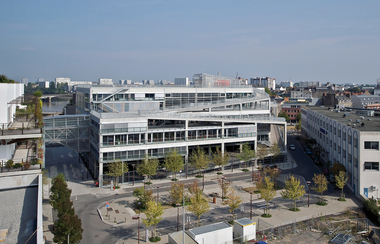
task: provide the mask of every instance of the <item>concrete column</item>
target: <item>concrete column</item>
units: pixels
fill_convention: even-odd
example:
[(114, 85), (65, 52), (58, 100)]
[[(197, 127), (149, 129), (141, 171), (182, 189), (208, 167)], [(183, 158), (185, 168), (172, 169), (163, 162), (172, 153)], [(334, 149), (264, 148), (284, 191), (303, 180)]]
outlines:
[(221, 135), (223, 139), (224, 137), (224, 122), (222, 122), (221, 131)]
[(98, 179), (99, 183), (99, 187), (103, 187), (103, 163), (100, 163), (99, 161), (99, 174)]
[(188, 141), (188, 120), (185, 120), (185, 141)]
[(223, 142), (222, 141), (221, 146), (220, 150), (221, 148), (221, 152), (224, 156), (225, 148), (225, 143)]

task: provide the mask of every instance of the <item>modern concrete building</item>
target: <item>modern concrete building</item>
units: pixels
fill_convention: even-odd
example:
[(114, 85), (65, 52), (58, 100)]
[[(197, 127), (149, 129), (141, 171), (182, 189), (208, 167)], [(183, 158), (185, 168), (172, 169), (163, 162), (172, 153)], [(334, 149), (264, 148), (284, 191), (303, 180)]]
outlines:
[(283, 87), (287, 87), (285, 88), (289, 87), (292, 88), (293, 86), (293, 82), (291, 81), (281, 81), (280, 86)]
[(112, 81), (112, 79), (102, 78), (100, 79), (99, 80), (99, 85), (114, 85)]
[[(106, 175), (108, 164), (118, 159), (126, 162), (130, 165), (138, 163), (146, 155), (157, 158), (162, 161), (167, 153), (171, 150), (176, 150), (185, 158), (185, 173), (192, 168), (187, 166), (188, 158), (193, 150), (200, 146), (210, 153), (217, 147), (221, 147), (222, 152), (237, 152), (243, 143), (247, 143), (255, 150), (259, 141), (283, 140), (281, 144), (286, 146), (286, 123), (284, 118), (273, 117), (270, 113), (270, 99), (268, 94), (250, 86), (241, 86), (208, 87), (209, 82), (205, 82), (206, 87), (170, 87), (162, 86), (148, 87), (130, 86), (106, 87), (102, 86), (78, 87), (75, 100), (78, 114), (84, 114), (79, 121), (74, 118), (68, 117), (56, 117), (49, 121), (45, 121), (45, 139), (49, 138), (58, 142), (64, 135), (55, 132), (59, 120), (59, 127), (71, 124), (76, 126), (90, 123), (87, 141), (84, 135), (80, 137), (80, 147), (89, 149), (83, 152), (84, 158), (88, 159), (89, 167), (95, 178), (99, 179), (100, 186), (109, 184), (111, 179)], [(272, 128), (279, 130), (284, 137), (274, 139)], [(73, 132), (69, 127), (67, 136), (80, 134), (77, 129)], [(127, 178), (121, 177), (120, 182), (126, 182)], [(217, 78), (212, 84), (218, 83)], [(69, 123), (68, 119), (74, 119)]]
[(188, 77), (176, 77), (178, 78), (174, 78), (174, 81), (175, 85), (188, 86), (189, 86), (189, 81)]
[(380, 135), (379, 124), (380, 126), (380, 118), (369, 116), (374, 114), (369, 110), (358, 110), (354, 111), (350, 110), (333, 109), (322, 106), (318, 107), (308, 107), (304, 106), (301, 111), (302, 115), (302, 134), (306, 137), (315, 139), (325, 152), (324, 157), (327, 161), (338, 162), (346, 167), (348, 178), (347, 186), (357, 195), (363, 194), (367, 197), (379, 198), (378, 191), (378, 187), (380, 187), (379, 176), (380, 178), (379, 165), (380, 153), (379, 149)]
[(312, 92), (303, 90), (302, 88), (301, 90), (291, 91), (291, 95), (290, 98), (295, 99), (311, 99), (312, 97)]
[(297, 82), (299, 83), (298, 87), (304, 87), (302, 88), (309, 87), (321, 87), (321, 82), (317, 81), (299, 81), (301, 82)]
[(50, 82), (48, 81), (40, 81), (42, 82), (38, 82), (38, 86), (41, 88), (49, 88), (50, 84)]
[(266, 87), (270, 89), (271, 90), (275, 90), (276, 86), (276, 79), (267, 77), (253, 77), (255, 78), (250, 78), (250, 80), (249, 84), (250, 84), (255, 87)]

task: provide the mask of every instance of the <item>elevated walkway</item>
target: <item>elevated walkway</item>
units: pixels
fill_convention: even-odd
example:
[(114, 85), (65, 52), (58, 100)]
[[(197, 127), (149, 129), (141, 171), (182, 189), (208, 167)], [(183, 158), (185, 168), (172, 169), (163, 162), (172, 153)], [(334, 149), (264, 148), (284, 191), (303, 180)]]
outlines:
[(48, 117), (44, 118), (44, 139), (46, 144), (53, 143), (58, 143), (68, 147), (79, 153), (84, 152), (90, 151), (89, 142), (90, 115), (79, 114), (81, 115), (67, 115)]

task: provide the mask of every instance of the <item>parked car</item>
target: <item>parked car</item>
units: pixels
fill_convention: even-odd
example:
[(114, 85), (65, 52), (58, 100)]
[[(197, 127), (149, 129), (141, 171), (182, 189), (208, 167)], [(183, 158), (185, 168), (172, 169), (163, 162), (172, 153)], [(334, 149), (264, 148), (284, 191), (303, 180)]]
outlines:
[(309, 155), (313, 154), (312, 153), (311, 149), (307, 148), (305, 148), (306, 153)]
[(296, 140), (300, 140), (300, 136), (296, 136), (295, 138)]
[(324, 175), (328, 175), (329, 173), (329, 171), (326, 167), (324, 170), (323, 168), (323, 173)]
[(333, 184), (335, 184), (336, 180), (335, 182), (335, 178), (333, 174), (330, 174), (328, 177), (328, 181)]
[(289, 148), (289, 149), (294, 151), (295, 149), (295, 148), (294, 144), (291, 144)]

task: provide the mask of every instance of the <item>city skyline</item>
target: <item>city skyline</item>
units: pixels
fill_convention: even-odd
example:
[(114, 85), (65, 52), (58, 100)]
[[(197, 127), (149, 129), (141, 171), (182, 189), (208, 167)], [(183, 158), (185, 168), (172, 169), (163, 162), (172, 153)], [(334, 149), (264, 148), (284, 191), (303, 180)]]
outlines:
[(273, 1), (220, 1), (216, 2), (155, 0), (157, 1), (117, 1), (110, 2), (94, 1), (68, 1), (62, 2), (42, 1), (35, 3), (27, 1), (1, 2), (3, 13), (0, 17), (4, 37), (0, 41), (0, 51), (2, 58), (0, 62), (0, 73), (19, 82), (25, 76), (31, 83), (39, 77), (51, 82), (57, 77), (69, 77), (73, 80), (96, 81), (100, 78), (111, 78), (115, 82), (121, 79), (140, 81), (146, 79), (174, 81), (175, 77), (190, 77), (197, 73), (220, 74), (227, 77), (273, 77), (278, 82), (289, 80), (294, 82), (303, 81), (315, 81), (337, 83), (375, 84), (380, 75), (378, 71), (379, 63), (376, 50), (380, 50), (380, 18), (377, 12), (380, 2), (376, 1), (322, 1), (318, 2), (292, 1), (281, 2)]

